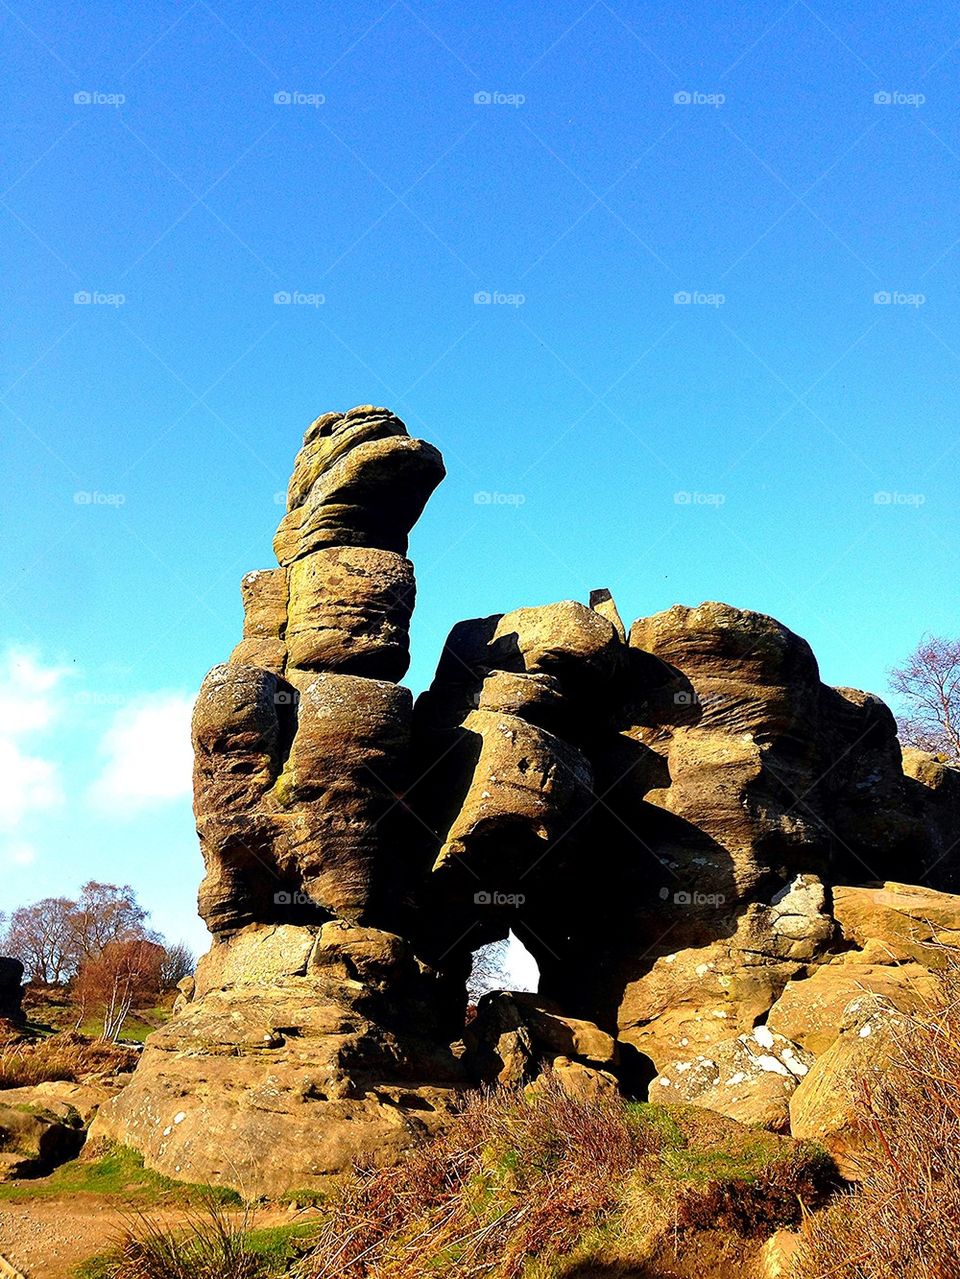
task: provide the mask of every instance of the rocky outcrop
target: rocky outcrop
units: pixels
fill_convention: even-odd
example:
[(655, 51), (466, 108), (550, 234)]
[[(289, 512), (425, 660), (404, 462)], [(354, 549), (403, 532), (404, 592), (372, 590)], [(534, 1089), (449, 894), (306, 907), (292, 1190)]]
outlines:
[(0, 957), (0, 1019), (16, 1023), (22, 1021), (23, 985), (24, 966), (20, 961), (11, 957)]
[(102, 1108), (92, 1130), (95, 1137), (119, 1140), (140, 1149), (150, 1166), (178, 1179), (233, 1186), (250, 1196), (320, 1189), (355, 1160), (383, 1165), (434, 1131), (453, 1107), (463, 1072), (441, 1038), (433, 1011), (435, 977), (396, 935), (333, 921), (321, 927), (254, 926), (214, 946), (198, 967), (195, 995), (174, 1020), (151, 1037), (131, 1084), (117, 1099)]
[(819, 1057), (790, 1099), (791, 1131), (795, 1137), (816, 1140), (827, 1149), (844, 1177), (855, 1182), (860, 1176), (862, 1155), (876, 1135), (864, 1121), (863, 1096), (874, 1089), (894, 1058), (897, 1038), (906, 1027), (903, 1017), (888, 1005), (878, 1004), (874, 997), (851, 1003), (838, 1025), (838, 1034), (831, 1046)]
[(62, 1117), (49, 1111), (20, 1104), (10, 1105), (0, 1099), (0, 1181), (44, 1175), (58, 1165), (79, 1153), (84, 1141), (83, 1125), (77, 1115)]
[[(305, 433), (274, 544), (278, 565), (243, 578), (244, 634), (225, 664), (214, 667), (200, 689), (193, 720), (195, 811), (206, 871), (199, 906), (215, 941), (167, 1027), (151, 1036), (130, 1087), (100, 1110), (95, 1129), (140, 1148), (150, 1164), (172, 1175), (239, 1186), (252, 1194), (319, 1185), (355, 1158), (386, 1162), (441, 1123), (462, 1089), (480, 1080), (530, 1084), (547, 1067), (587, 1094), (611, 1087), (669, 1097), (777, 1130), (818, 1111), (811, 1099), (853, 1004), (911, 1012), (929, 997), (943, 949), (960, 941), (957, 906), (941, 892), (957, 882), (960, 769), (900, 748), (892, 713), (872, 694), (824, 685), (811, 646), (772, 617), (714, 602), (668, 609), (625, 628), (610, 592), (458, 622), (448, 634), (431, 687), (416, 700), (396, 682), (406, 673), (415, 587), (407, 536), (444, 471), (440, 455), (382, 407), (320, 416)], [(539, 994), (488, 996), (464, 1037), (465, 985), (473, 951), (514, 931), (539, 962)], [(910, 867), (923, 886), (897, 883)]]
[(529, 1083), (548, 1070), (570, 1074), (579, 1070), (584, 1085), (589, 1074), (599, 1076), (616, 1088), (621, 1056), (616, 1040), (593, 1024), (564, 1016), (557, 1007), (533, 995), (510, 992), (493, 992), (481, 998), (475, 1018), (465, 1033), (465, 1059), (476, 1082), (488, 1084), (500, 1083), (512, 1085)]

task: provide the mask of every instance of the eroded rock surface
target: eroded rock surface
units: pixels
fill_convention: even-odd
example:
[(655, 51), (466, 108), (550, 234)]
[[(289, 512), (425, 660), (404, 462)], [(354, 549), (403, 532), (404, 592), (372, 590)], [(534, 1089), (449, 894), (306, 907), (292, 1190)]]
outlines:
[[(960, 909), (948, 893), (960, 871), (960, 769), (914, 751), (902, 758), (892, 713), (874, 694), (824, 685), (811, 646), (773, 618), (718, 602), (674, 607), (624, 626), (610, 591), (456, 623), (445, 642), (431, 687), (416, 700), (396, 682), (406, 673), (415, 586), (407, 535), (444, 472), (440, 455), (382, 407), (322, 415), (307, 429), (274, 545), (279, 564), (243, 578), (244, 634), (228, 659), (205, 678), (193, 717), (195, 810), (206, 871), (199, 905), (215, 941), (167, 1027), (151, 1036), (130, 1087), (100, 1108), (94, 1130), (132, 1144), (165, 1173), (265, 1193), (317, 1186), (357, 1158), (388, 1161), (443, 1122), (462, 1089), (480, 1080), (530, 1084), (547, 1065), (588, 1096), (613, 1088), (670, 1097), (781, 1131), (794, 1119), (808, 1136), (837, 1124), (822, 1062), (844, 1069), (853, 1039), (839, 1028), (868, 1007), (906, 1016), (929, 996), (946, 948), (960, 943)], [(540, 993), (489, 995), (464, 1035), (465, 985), (473, 951), (514, 931), (540, 964)]]

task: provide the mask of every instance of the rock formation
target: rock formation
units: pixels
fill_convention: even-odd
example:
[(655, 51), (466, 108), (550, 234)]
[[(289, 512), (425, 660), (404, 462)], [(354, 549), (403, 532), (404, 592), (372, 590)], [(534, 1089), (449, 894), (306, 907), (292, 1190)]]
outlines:
[(0, 956), (0, 1019), (16, 1023), (22, 1021), (23, 985), (24, 967), (20, 961), (14, 958)]
[[(672, 608), (624, 627), (610, 592), (458, 623), (448, 635), (432, 685), (415, 703), (403, 686), (415, 589), (406, 537), (444, 471), (440, 455), (385, 409), (366, 406), (316, 419), (298, 455), (274, 549), (280, 565), (243, 578), (244, 633), (233, 653), (204, 680), (194, 712), (195, 810), (206, 870), (199, 905), (215, 941), (170, 1023), (151, 1037), (130, 1087), (100, 1112), (94, 1131), (134, 1144), (154, 1168), (193, 1180), (219, 1180), (255, 1194), (314, 1187), (356, 1158), (385, 1162), (441, 1123), (463, 1088), (481, 1080), (528, 1081), (550, 1063), (579, 1087), (651, 1088), (655, 1098), (687, 1101), (785, 1131), (823, 1054), (832, 1052), (850, 1002), (865, 997), (908, 1012), (930, 987), (935, 944), (960, 942), (959, 902), (941, 892), (959, 884), (960, 769), (914, 751), (902, 757), (892, 713), (873, 694), (823, 685), (810, 645), (772, 618), (717, 603)], [(539, 996), (492, 995), (464, 1036), (465, 984), (473, 951), (514, 931), (541, 967)]]

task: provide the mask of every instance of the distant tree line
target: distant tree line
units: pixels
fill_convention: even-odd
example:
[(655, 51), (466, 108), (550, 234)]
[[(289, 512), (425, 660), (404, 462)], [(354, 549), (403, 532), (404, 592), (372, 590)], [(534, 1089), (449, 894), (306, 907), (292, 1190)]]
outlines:
[(93, 1015), (101, 1022), (103, 1038), (116, 1040), (131, 1009), (157, 999), (193, 972), (196, 957), (184, 943), (166, 943), (160, 935), (147, 927), (148, 913), (137, 901), (133, 887), (88, 881), (76, 900), (63, 897), (48, 897), (12, 911), (0, 940), (0, 952), (22, 961), (28, 983), (67, 989), (77, 1008), (77, 1026)]

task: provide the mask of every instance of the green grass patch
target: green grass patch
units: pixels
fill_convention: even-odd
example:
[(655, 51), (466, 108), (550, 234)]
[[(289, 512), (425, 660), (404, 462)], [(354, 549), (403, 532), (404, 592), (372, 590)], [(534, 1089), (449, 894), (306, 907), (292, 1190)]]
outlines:
[(247, 1232), (245, 1239), (247, 1248), (253, 1254), (260, 1257), (280, 1274), (288, 1263), (299, 1258), (304, 1252), (304, 1244), (308, 1244), (317, 1234), (320, 1223), (316, 1218), (312, 1220), (270, 1227), (255, 1228)]
[[(276, 1226), (250, 1229), (239, 1233), (237, 1251), (259, 1262), (256, 1273), (264, 1278), (287, 1274), (291, 1266), (308, 1251), (318, 1230), (319, 1222), (315, 1219)], [(74, 1269), (75, 1279), (115, 1279), (120, 1262), (118, 1252), (110, 1250), (88, 1259)], [(176, 1226), (168, 1237), (179, 1239), (180, 1261), (200, 1265), (205, 1275), (209, 1271), (203, 1266), (205, 1250), (202, 1239), (196, 1235), (196, 1228), (185, 1222), (182, 1231)]]
[(126, 1147), (113, 1146), (101, 1157), (94, 1160), (79, 1158), (63, 1165), (47, 1177), (12, 1183), (0, 1183), (0, 1202), (18, 1202), (69, 1195), (85, 1194), (115, 1197), (136, 1207), (165, 1203), (188, 1202), (200, 1196), (213, 1197), (219, 1204), (238, 1205), (243, 1202), (237, 1192), (224, 1187), (205, 1187), (173, 1180), (146, 1168), (140, 1154)]

